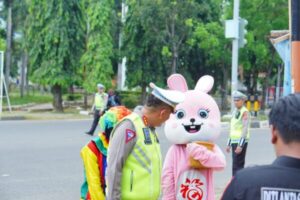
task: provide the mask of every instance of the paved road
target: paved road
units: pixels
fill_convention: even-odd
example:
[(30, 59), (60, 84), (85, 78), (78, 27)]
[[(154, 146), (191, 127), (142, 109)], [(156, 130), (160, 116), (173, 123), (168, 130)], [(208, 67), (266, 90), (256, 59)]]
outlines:
[[(82, 173), (83, 169), (79, 153), (81, 147), (91, 139), (82, 133), (88, 129), (91, 124), (91, 120), (63, 120), (61, 121), (0, 121), (0, 200), (7, 200), (72, 200), (79, 199), (80, 192), (80, 187), (83, 178)], [(269, 131), (266, 129), (257, 129), (252, 131), (252, 136), (246, 161), (248, 165), (270, 163), (275, 157), (272, 147), (269, 143)], [(231, 176), (231, 162), (230, 155), (227, 154), (228, 165), (224, 171), (215, 173), (215, 183), (217, 192), (220, 193), (226, 185)], [(161, 133), (162, 154), (165, 155), (170, 144), (166, 140)], [(224, 130), (218, 142), (219, 146), (224, 147), (226, 143), (227, 131)]]

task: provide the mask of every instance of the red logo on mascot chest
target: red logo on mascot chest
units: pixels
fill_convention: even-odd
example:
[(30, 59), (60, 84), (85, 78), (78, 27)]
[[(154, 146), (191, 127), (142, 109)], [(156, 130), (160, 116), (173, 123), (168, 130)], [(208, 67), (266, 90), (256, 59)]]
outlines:
[(202, 200), (203, 196), (203, 191), (201, 187), (204, 185), (199, 178), (198, 180), (198, 178), (190, 180), (189, 178), (186, 178), (185, 183), (181, 184), (181, 188), (180, 193), (181, 191), (182, 198), (189, 200)]

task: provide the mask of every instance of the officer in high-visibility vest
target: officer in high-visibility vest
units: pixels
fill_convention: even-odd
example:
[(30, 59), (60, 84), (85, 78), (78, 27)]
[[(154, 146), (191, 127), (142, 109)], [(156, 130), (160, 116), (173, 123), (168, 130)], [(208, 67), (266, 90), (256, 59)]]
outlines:
[(131, 113), (129, 109), (124, 106), (115, 106), (105, 112), (100, 119), (99, 124), (102, 130), (97, 137), (94, 138), (82, 148), (80, 154), (82, 158), (84, 166), (84, 181), (81, 188), (81, 200), (105, 200), (105, 190), (106, 186), (105, 177), (105, 172), (107, 165), (107, 149), (109, 144), (109, 140), (110, 134), (113, 129), (118, 122)]
[(109, 200), (156, 200), (160, 197), (161, 179), (161, 173), (162, 161), (159, 140), (154, 128), (160, 126), (169, 118), (171, 113), (173, 113), (176, 105), (184, 100), (184, 94), (178, 91), (170, 90), (165, 90), (158, 87), (151, 83), (150, 86), (153, 90), (149, 95), (144, 105), (140, 110), (136, 109), (133, 113), (125, 117), (121, 122), (117, 124), (111, 135), (108, 151), (108, 163), (106, 177), (107, 182), (106, 199)]
[(100, 84), (97, 84), (98, 91), (99, 92), (95, 93), (94, 102), (94, 104), (92, 109), (94, 110), (94, 117), (92, 125), (89, 131), (85, 132), (85, 133), (89, 135), (93, 135), (96, 128), (98, 124), (100, 118), (106, 108), (108, 96), (107, 93), (103, 92), (105, 91), (105, 86), (99, 83)]
[(250, 114), (248, 110), (244, 105), (245, 100), (248, 99), (246, 95), (238, 91), (234, 91), (233, 96), (234, 101), (236, 109), (233, 112), (230, 124), (231, 125), (230, 130), (229, 139), (228, 139), (226, 151), (229, 153), (231, 149), (232, 151), (232, 175), (234, 176), (238, 170), (244, 168), (246, 152), (249, 139)]

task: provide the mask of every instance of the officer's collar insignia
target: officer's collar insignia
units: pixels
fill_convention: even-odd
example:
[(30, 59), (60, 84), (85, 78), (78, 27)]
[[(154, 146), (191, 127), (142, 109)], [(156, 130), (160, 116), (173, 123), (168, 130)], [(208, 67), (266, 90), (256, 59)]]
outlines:
[(148, 125), (148, 120), (146, 116), (143, 115), (142, 118), (144, 125), (148, 127), (149, 123)]
[(127, 143), (136, 137), (136, 135), (135, 131), (134, 131), (130, 129), (126, 129), (126, 143)]

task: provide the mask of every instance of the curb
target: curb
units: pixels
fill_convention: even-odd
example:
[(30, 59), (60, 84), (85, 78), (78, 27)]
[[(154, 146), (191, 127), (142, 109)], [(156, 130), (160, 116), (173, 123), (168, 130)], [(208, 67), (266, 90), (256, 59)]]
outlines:
[[(255, 121), (251, 122), (250, 127), (250, 128), (254, 129), (265, 128), (269, 128), (269, 123), (266, 119), (265, 121)], [(221, 122), (221, 128), (224, 129), (230, 129), (230, 122)]]
[(6, 117), (2, 117), (1, 116), (0, 121), (4, 121), (17, 120), (23, 120), (27, 119), (23, 116), (12, 116), (8, 117), (10, 116), (4, 116)]

